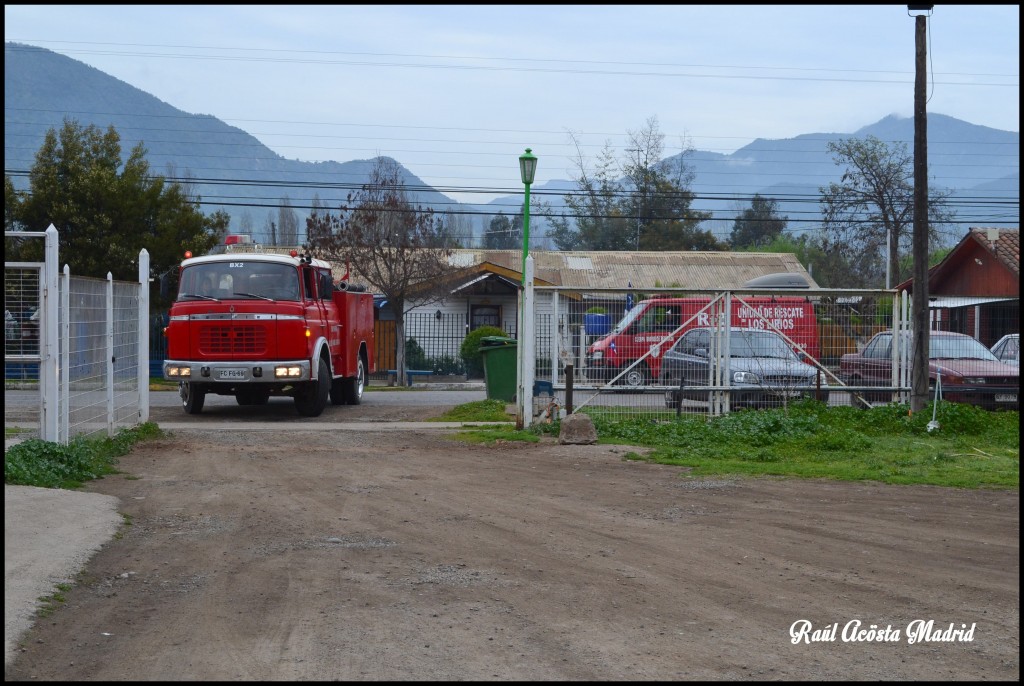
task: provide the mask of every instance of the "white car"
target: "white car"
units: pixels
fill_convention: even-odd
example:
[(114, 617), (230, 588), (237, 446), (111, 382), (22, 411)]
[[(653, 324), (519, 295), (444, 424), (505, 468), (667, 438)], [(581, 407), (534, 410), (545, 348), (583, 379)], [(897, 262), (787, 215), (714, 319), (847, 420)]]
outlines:
[(1001, 362), (1014, 366), (1019, 367), (1020, 350), (1019, 339), (1019, 333), (1004, 335), (997, 343), (992, 346), (991, 351)]

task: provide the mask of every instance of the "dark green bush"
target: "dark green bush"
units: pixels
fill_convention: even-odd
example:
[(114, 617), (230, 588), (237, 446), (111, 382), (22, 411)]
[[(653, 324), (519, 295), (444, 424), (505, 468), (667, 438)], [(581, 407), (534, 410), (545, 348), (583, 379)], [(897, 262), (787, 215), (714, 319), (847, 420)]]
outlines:
[(415, 339), (410, 337), (406, 340), (405, 347), (405, 368), (408, 370), (421, 370), (430, 368), (429, 362), (424, 350)]
[(462, 361), (453, 356), (445, 354), (433, 359), (432, 368), (435, 374), (442, 375), (461, 375), (465, 374), (465, 365)]
[(482, 326), (468, 333), (460, 348), (460, 355), (465, 363), (466, 373), (469, 378), (482, 378), (484, 374), (482, 355), (479, 351), (482, 338), (491, 336), (508, 337), (505, 331), (497, 327), (491, 326)]

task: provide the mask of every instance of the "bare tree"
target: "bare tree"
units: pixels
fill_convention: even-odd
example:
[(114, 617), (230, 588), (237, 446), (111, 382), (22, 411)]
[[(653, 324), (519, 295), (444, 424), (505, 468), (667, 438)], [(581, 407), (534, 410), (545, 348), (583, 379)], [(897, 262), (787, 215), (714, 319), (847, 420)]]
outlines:
[(281, 200), (278, 213), (278, 236), (281, 245), (290, 246), (296, 246), (299, 244), (298, 237), (298, 217), (296, 213), (292, 208), (289, 196), (285, 195)]
[[(894, 286), (908, 275), (900, 272), (901, 252), (910, 251), (912, 237), (914, 204), (913, 159), (903, 143), (887, 144), (871, 135), (863, 139), (853, 138), (828, 143), (828, 147), (837, 165), (847, 165), (840, 182), (819, 188), (824, 217), (821, 243), (826, 252), (832, 249), (860, 256), (853, 265), (852, 280), (846, 287), (874, 287), (882, 280), (882, 270), (886, 276), (886, 287)], [(938, 228), (952, 220), (955, 214), (946, 204), (951, 192), (941, 190), (929, 194), (929, 231), (931, 240), (938, 239)]]
[(254, 232), (254, 220), (252, 215), (247, 208), (242, 211), (239, 221), (239, 233), (252, 236)]
[[(568, 134), (577, 151), (573, 161), (577, 169), (574, 180), (578, 189), (564, 196), (568, 214), (551, 218), (551, 237), (560, 250), (714, 250), (722, 247), (711, 232), (698, 228), (701, 222), (710, 218), (710, 213), (693, 210), (691, 206), (694, 196), (690, 189), (695, 174), (685, 160), (692, 149), (684, 143), (681, 153), (667, 160), (663, 159), (664, 139), (656, 117), (650, 117), (640, 130), (630, 131), (626, 156), (620, 164), (610, 144), (606, 143), (592, 170), (574, 134)], [(540, 210), (550, 212), (550, 207), (539, 201)]]
[(472, 243), (472, 226), (466, 214), (449, 210), (441, 213), (435, 226), (440, 247), (455, 248), (462, 248)]
[(446, 236), (432, 210), (412, 205), (398, 163), (387, 157), (377, 157), (368, 180), (354, 195), (350, 193), (339, 214), (317, 213), (307, 219), (310, 252), (317, 257), (347, 265), (387, 300), (396, 316), (396, 370), (398, 379), (405, 379), (405, 314), (413, 307), (442, 301), (449, 292), (448, 281), (459, 270), (449, 264), (451, 250), (446, 243)]
[[(578, 189), (564, 197), (569, 213), (561, 216), (552, 216), (550, 236), (559, 250), (623, 250), (629, 247), (628, 220), (623, 216), (619, 203), (621, 192), (618, 176), (618, 164), (611, 143), (607, 142), (598, 156), (593, 169), (582, 151), (582, 146), (574, 133), (569, 132), (568, 137), (577, 150), (573, 163), (577, 170), (573, 179)], [(546, 203), (539, 200), (535, 202), (542, 211), (551, 211)]]
[(278, 246), (278, 241), (277, 224), (273, 220), (273, 210), (268, 210), (267, 216), (264, 224), (263, 231), (264, 240), (262, 242), (272, 246)]

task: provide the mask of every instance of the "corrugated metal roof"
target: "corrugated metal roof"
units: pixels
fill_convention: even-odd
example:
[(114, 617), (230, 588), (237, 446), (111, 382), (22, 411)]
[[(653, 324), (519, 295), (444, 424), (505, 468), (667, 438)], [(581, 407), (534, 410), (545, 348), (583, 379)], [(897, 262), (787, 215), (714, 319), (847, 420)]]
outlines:
[[(534, 258), (535, 277), (543, 282), (570, 288), (626, 288), (631, 281), (633, 289), (669, 288), (715, 289), (740, 288), (751, 279), (775, 273), (793, 273), (801, 275), (813, 289), (819, 287), (794, 254), (783, 253), (681, 251), (668, 252), (596, 251), (551, 251), (533, 250), (528, 254)], [(449, 261), (453, 266), (466, 267), (488, 263), (521, 274), (522, 250), (455, 249)], [(345, 263), (331, 263), (337, 276), (345, 273)], [(286, 252), (288, 248), (265, 248), (269, 252)], [(358, 281), (360, 276), (353, 274), (353, 280)]]
[[(751, 279), (769, 274), (785, 272), (799, 274), (814, 288), (819, 287), (793, 253), (717, 252), (682, 251), (670, 252), (623, 252), (605, 251), (585, 252), (531, 251), (535, 266), (535, 276), (552, 284), (574, 288), (625, 288), (630, 281), (636, 289), (664, 287), (707, 289), (738, 288)], [(466, 254), (475, 255), (471, 262), (478, 263), (488, 262), (520, 273), (523, 253), (518, 250), (456, 250), (458, 263), (465, 264)]]

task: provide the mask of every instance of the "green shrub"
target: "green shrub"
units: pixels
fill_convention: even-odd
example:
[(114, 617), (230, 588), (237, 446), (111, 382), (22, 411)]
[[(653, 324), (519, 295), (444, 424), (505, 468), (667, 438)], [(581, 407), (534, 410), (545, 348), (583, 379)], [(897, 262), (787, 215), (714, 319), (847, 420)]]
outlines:
[(482, 338), (493, 336), (507, 337), (506, 331), (494, 326), (482, 326), (468, 333), (460, 348), (460, 355), (465, 363), (466, 374), (470, 378), (479, 378), (484, 376), (482, 355), (479, 351)]
[(405, 368), (408, 370), (421, 370), (430, 368), (425, 352), (415, 339), (410, 337), (405, 341)]
[(593, 306), (586, 310), (586, 314), (605, 314), (607, 313), (605, 308), (600, 306)]
[(112, 437), (76, 437), (66, 445), (34, 438), (12, 446), (5, 454), (4, 475), (6, 484), (27, 485), (48, 488), (76, 488), (84, 482), (116, 472), (117, 457), (127, 454), (136, 442), (163, 435), (158, 426), (148, 422), (122, 430)]
[(453, 356), (445, 354), (433, 359), (433, 363), (432, 368), (435, 374), (442, 375), (461, 375), (465, 374), (465, 364), (459, 359)]

